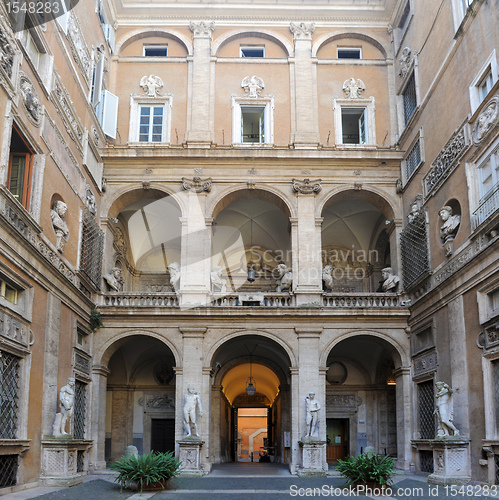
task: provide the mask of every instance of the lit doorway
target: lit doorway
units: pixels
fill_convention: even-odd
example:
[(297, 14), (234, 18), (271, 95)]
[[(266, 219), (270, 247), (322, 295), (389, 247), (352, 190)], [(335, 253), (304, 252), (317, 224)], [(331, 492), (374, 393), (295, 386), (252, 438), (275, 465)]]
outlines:
[(270, 449), (268, 435), (268, 407), (255, 407), (253, 408), (237, 408), (237, 442), (236, 461), (243, 462), (248, 462), (271, 461), (270, 458), (273, 454), (273, 450)]
[(327, 457), (327, 463), (336, 462), (340, 459), (344, 459), (349, 453), (349, 420), (342, 418), (328, 418), (326, 421), (326, 431), (327, 435), (326, 439), (327, 443), (326, 447)]

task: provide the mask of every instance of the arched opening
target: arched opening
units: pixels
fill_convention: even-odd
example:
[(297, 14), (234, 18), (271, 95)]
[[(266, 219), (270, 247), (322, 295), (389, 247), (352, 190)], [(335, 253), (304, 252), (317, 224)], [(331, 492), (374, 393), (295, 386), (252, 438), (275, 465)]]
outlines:
[(367, 194), (356, 191), (348, 191), (335, 196), (325, 204), (322, 214), (323, 219), (322, 228), (322, 264), (333, 280), (324, 279), (324, 290), (328, 291), (350, 293), (365, 292), (381, 292), (384, 281), (382, 273), (383, 268), (392, 267), (392, 260), (390, 248), (390, 237), (393, 229), (392, 225), (393, 212), (386, 202), (372, 193)]
[(139, 454), (148, 453), (153, 450), (160, 452), (175, 451), (175, 358), (170, 348), (158, 339), (142, 335), (131, 335), (112, 345), (108, 350), (115, 350), (110, 356), (108, 367), (110, 372), (107, 378), (105, 433), (105, 462), (116, 460), (123, 455), (127, 446), (133, 445), (137, 447)]
[(399, 354), (391, 344), (379, 337), (364, 335), (359, 335), (342, 341), (332, 348), (327, 357), (326, 388), (326, 412), (327, 458), (328, 462), (334, 462), (348, 455), (357, 455), (369, 447), (373, 447), (376, 453), (397, 457), (398, 450), (397, 441), (396, 369), (401, 363)]
[[(288, 207), (276, 196), (270, 193), (258, 191), (250, 196), (245, 191), (239, 191), (220, 201), (215, 210), (216, 215), (212, 243), (212, 268), (221, 269), (221, 277), (227, 292), (275, 292), (279, 285), (280, 270), (279, 265), (284, 265), (287, 269), (291, 269), (292, 256), (291, 251), (291, 230)], [(233, 245), (234, 231), (241, 239), (242, 245)]]
[(256, 335), (245, 335), (231, 339), (218, 348), (213, 358), (213, 368), (215, 372), (212, 394), (212, 463), (235, 462), (260, 462), (291, 463), (291, 450), (285, 442), (285, 435), (291, 431), (291, 400), (289, 371), (290, 361), (284, 349), (271, 339)]

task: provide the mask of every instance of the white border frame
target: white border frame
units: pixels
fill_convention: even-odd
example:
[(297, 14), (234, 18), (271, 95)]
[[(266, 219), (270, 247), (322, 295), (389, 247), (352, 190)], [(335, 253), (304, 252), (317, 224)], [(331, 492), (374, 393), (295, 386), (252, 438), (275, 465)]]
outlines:
[(490, 67), (492, 74), (492, 80), (493, 78), (492, 88), (499, 79), (499, 72), (497, 60), (496, 49), (494, 49), (488, 57), (486, 61), (477, 73), (477, 75), (470, 85), (469, 88), (471, 109), (473, 114), (478, 109), (483, 102), (487, 101), (488, 95), (482, 100), (480, 100), (478, 86), (485, 76), (488, 71), (489, 67)]
[[(168, 53), (169, 51), (167, 42), (166, 44), (143, 44), (142, 49), (142, 56), (145, 57), (153, 57), (155, 58), (168, 57)], [(160, 49), (166, 48), (166, 55), (164, 56), (149, 56), (145, 54), (145, 52), (147, 48)]]
[[(377, 145), (376, 138), (375, 113), (375, 101), (374, 96), (366, 99), (337, 99), (333, 98), (333, 104), (335, 139), (335, 144), (350, 147), (358, 147), (373, 146)], [(365, 144), (343, 144), (342, 139), (342, 125), (341, 108), (366, 108), (367, 114), (367, 136), (368, 142)]]
[[(130, 112), (129, 135), (128, 140), (129, 144), (143, 146), (160, 145), (170, 144), (171, 140), (171, 120), (173, 101), (173, 96), (171, 95), (151, 97), (132, 94), (130, 98)], [(141, 105), (162, 105), (165, 110), (164, 120), (163, 141), (159, 142), (139, 142), (139, 110)]]
[[(232, 143), (235, 145), (245, 147), (261, 147), (265, 145), (274, 145), (274, 96), (259, 97), (255, 98), (232, 96)], [(265, 107), (264, 116), (264, 133), (266, 140), (262, 143), (248, 143), (242, 142), (241, 117), (241, 106), (246, 107)]]
[[(239, 50), (239, 55), (241, 58), (250, 59), (264, 59), (266, 56), (265, 44), (261, 45), (240, 45)], [(243, 56), (242, 51), (244, 49), (259, 49), (259, 48), (263, 49), (263, 56), (259, 57), (249, 57)]]
[(341, 58), (341, 60), (362, 60), (363, 58), (362, 47), (342, 46), (337, 46), (336, 56), (338, 60), (339, 59), (338, 52), (341, 50), (348, 50), (352, 51), (354, 50), (359, 52), (360, 57), (358, 58)]

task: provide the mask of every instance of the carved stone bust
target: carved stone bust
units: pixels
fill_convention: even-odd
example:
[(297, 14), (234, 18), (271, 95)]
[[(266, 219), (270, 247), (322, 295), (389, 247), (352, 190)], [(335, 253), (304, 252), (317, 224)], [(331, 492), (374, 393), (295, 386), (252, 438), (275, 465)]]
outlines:
[(64, 219), (67, 212), (67, 206), (65, 202), (58, 200), (60, 201), (55, 201), (51, 210), (51, 216), (53, 227), (57, 237), (56, 242), (56, 247), (59, 252), (63, 253), (65, 245), (69, 238), (69, 230), (67, 224)]
[(120, 292), (123, 288), (123, 279), (120, 267), (113, 267), (109, 273), (103, 276), (104, 279), (107, 283), (111, 291)]
[(461, 215), (452, 215), (452, 208), (449, 206), (444, 206), (440, 209), (439, 214), (443, 222), (444, 222), (440, 229), (440, 236), (444, 247), (446, 251), (446, 256), (452, 255), (453, 251), (453, 241), (458, 231), (460, 225), (461, 219)]

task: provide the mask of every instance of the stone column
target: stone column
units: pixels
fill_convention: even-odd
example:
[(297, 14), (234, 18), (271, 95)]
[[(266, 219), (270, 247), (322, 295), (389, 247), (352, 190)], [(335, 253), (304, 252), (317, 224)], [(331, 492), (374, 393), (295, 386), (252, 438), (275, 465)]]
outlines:
[(412, 403), (411, 392), (412, 388), (411, 373), (410, 367), (402, 367), (395, 370), (394, 374), (396, 378), (396, 409), (397, 431), (397, 456), (396, 467), (407, 471), (412, 461), (411, 433), (409, 431), (412, 427)]
[(211, 386), (210, 416), (211, 414), (210, 423), (209, 443), (210, 445), (210, 460), (211, 464), (221, 462), (220, 432), (221, 420), (221, 413), (220, 409), (221, 401), (221, 386), (215, 384)]
[(314, 77), (314, 66), (312, 63), (312, 34), (315, 28), (314, 22), (309, 24), (303, 23), (290, 23), (290, 30), (294, 36), (295, 62), (294, 66), (295, 124), (295, 132), (294, 141), (295, 147), (316, 147), (319, 142), (318, 120), (316, 112), (317, 92), (316, 80)]
[(211, 226), (207, 227), (204, 215), (206, 202), (206, 194), (189, 191), (186, 196), (188, 197), (188, 209), (187, 216), (181, 219), (182, 227), (181, 254), (180, 307), (188, 307), (203, 306), (209, 303), (210, 297), (211, 244)]
[(315, 199), (314, 192), (305, 194), (308, 184), (304, 184), (308, 179), (293, 184), (294, 190), (304, 190), (297, 193), (297, 203), (298, 215), (296, 222), (296, 228), (293, 232), (293, 272), (294, 290), (297, 306), (314, 303), (320, 304), (322, 291), (321, 235), (321, 227), (322, 219), (315, 219)]
[(212, 97), (210, 91), (210, 67), (211, 45), (211, 36), (214, 29), (214, 22), (191, 22), (189, 27), (193, 33), (193, 55), (191, 67), (189, 86), (189, 105), (187, 129), (187, 142), (189, 147), (209, 147), (212, 141), (212, 132), (210, 128), (210, 104)]
[(210, 457), (210, 432), (211, 428), (210, 423), (212, 419), (211, 416), (211, 398), (212, 394), (211, 387), (211, 367), (204, 367), (202, 371), (202, 386), (200, 392), (201, 400), (203, 407), (203, 416), (199, 426), (198, 424), (199, 431), (205, 443), (202, 452), (202, 469), (205, 474), (209, 474), (211, 471), (212, 463)]
[(112, 387), (112, 406), (111, 429), (111, 459), (114, 460), (118, 459), (124, 454), (127, 447), (133, 444), (133, 396), (135, 387), (127, 386)]
[(101, 469), (106, 467), (105, 454), (106, 407), (107, 378), (111, 371), (107, 367), (100, 365), (94, 365), (92, 369), (92, 420), (91, 433), (94, 444), (91, 449), (90, 466), (94, 469)]
[(291, 456), (290, 471), (292, 474), (296, 474), (301, 461), (299, 442), (302, 437), (301, 432), (301, 419), (303, 410), (300, 406), (299, 375), (299, 368), (290, 368), (291, 384), (291, 395), (289, 408), (290, 413), (291, 435)]

